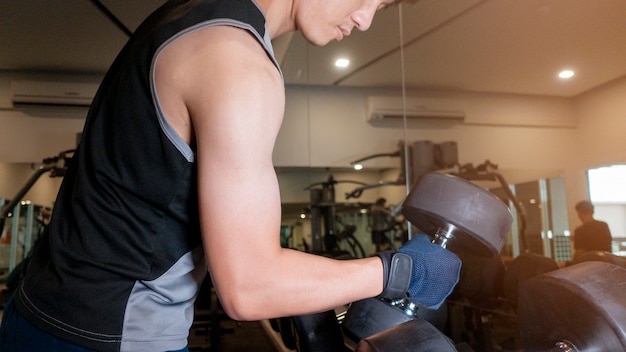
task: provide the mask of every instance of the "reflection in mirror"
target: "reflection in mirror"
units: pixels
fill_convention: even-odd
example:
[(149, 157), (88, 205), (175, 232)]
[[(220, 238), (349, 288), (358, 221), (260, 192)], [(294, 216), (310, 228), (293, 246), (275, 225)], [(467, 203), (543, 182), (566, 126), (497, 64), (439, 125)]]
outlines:
[(312, 252), (323, 251), (329, 244), (324, 242), (324, 235), (336, 236), (335, 241), (342, 251), (348, 251), (360, 257), (371, 255), (373, 251), (370, 229), (369, 212), (371, 205), (382, 195), (389, 198), (388, 207), (397, 209), (399, 203), (394, 199), (402, 199), (405, 192), (403, 184), (397, 182), (381, 188), (369, 188), (360, 192), (354, 192), (368, 185), (376, 185), (382, 179), (398, 177), (398, 168), (388, 170), (366, 169), (359, 172), (346, 168), (278, 168), (277, 173), (281, 188), (282, 206), (282, 226), (290, 231), (289, 247)]
[(0, 163), (0, 175), (3, 179), (0, 183), (0, 207), (2, 211), (0, 215), (0, 281), (10, 285), (9, 275), (27, 256), (40, 237), (44, 228), (50, 217), (55, 197), (60, 185), (62, 178), (58, 177), (49, 177), (46, 170), (43, 173), (40, 165), (24, 163)]
[(587, 171), (589, 183), (590, 200), (594, 205), (594, 218), (603, 221), (607, 222), (613, 238), (613, 253), (622, 256), (626, 255), (626, 164), (617, 164), (615, 165), (592, 169)]
[[(366, 189), (359, 199), (344, 199), (345, 190), (335, 192), (337, 203), (356, 202), (373, 204), (378, 197), (385, 197), (390, 204), (400, 204), (414, 179), (397, 177), (411, 172), (422, 160), (410, 150), (414, 145), (432, 143), (433, 147), (447, 143), (456, 144), (456, 172), (462, 166), (496, 165), (499, 173), (512, 185), (563, 175), (563, 166), (555, 162), (571, 151), (575, 127), (570, 103), (563, 99), (537, 98), (526, 95), (476, 93), (451, 84), (439, 84), (434, 74), (438, 72), (449, 78), (444, 67), (459, 69), (465, 64), (449, 56), (448, 51), (458, 50), (446, 40), (477, 13), (491, 14), (493, 3), (468, 0), (445, 7), (434, 1), (421, 1), (416, 4), (403, 4), (378, 14), (371, 28), (365, 32), (356, 31), (339, 43), (318, 47), (308, 46), (297, 33), (290, 38), (289, 47), (281, 61), (287, 85), (287, 103), (283, 128), (278, 138), (275, 159), (284, 209), (310, 204), (310, 195), (304, 190), (312, 184), (324, 182), (331, 176), (336, 180), (358, 180), (368, 184), (384, 182), (409, 182), (402, 187), (394, 186)], [(394, 153), (399, 150), (402, 154), (400, 158), (389, 157), (366, 160), (358, 173), (350, 169), (351, 162), (376, 154)], [(394, 124), (371, 120), (375, 114), (385, 109), (393, 109)], [(339, 54), (350, 58), (351, 66), (344, 68), (328, 68)], [(437, 107), (437, 118), (423, 121), (424, 113), (430, 106)], [(285, 209), (284, 226), (299, 221)], [(499, 187), (497, 182), (473, 181), (489, 188)], [(302, 231), (307, 236), (311, 236), (309, 223)], [(407, 110), (410, 106), (412, 113), (409, 124)], [(443, 149), (431, 153), (432, 158)]]
[[(281, 61), (286, 79), (288, 94), (297, 101), (306, 102), (296, 112), (287, 107), (284, 124), (299, 119), (301, 125), (306, 124), (309, 130), (302, 136), (308, 139), (308, 153), (300, 155), (308, 159), (306, 167), (276, 167), (281, 191), (282, 205), (282, 245), (312, 252), (324, 251), (333, 246), (358, 257), (371, 255), (375, 248), (372, 238), (369, 212), (377, 198), (387, 198), (389, 210), (397, 212), (406, 192), (405, 155), (406, 147), (404, 143), (388, 146), (377, 140), (371, 140), (376, 146), (369, 150), (359, 149), (346, 153), (350, 157), (339, 165), (318, 168), (309, 166), (314, 165), (316, 143), (328, 144), (328, 136), (341, 132), (333, 130), (335, 125), (349, 119), (339, 111), (330, 110), (331, 114), (338, 114), (330, 123), (319, 122), (329, 113), (322, 112), (322, 119), (313, 116), (320, 109), (319, 105), (312, 106), (319, 91), (298, 85), (321, 85), (331, 91), (337, 86), (346, 86), (339, 93), (347, 99), (363, 100), (372, 90), (400, 96), (404, 94), (403, 90), (360, 87), (341, 81), (348, 77), (358, 76), (356, 71), (379, 59), (376, 55), (400, 47), (402, 42), (402, 4), (395, 9), (380, 11), (370, 29), (365, 32), (354, 31), (340, 43), (332, 43), (322, 48), (309, 45), (297, 34), (290, 38), (289, 51)], [(362, 145), (363, 138), (372, 138), (364, 133), (372, 134), (371, 128), (367, 126), (359, 142), (351, 143), (350, 138), (358, 138), (366, 111), (347, 111), (358, 116), (360, 126), (346, 127), (354, 135), (346, 136), (342, 144), (339, 138), (335, 148), (351, 150), (351, 145)], [(397, 247), (406, 236), (406, 230), (401, 221), (387, 235), (390, 245)], [(355, 171), (350, 162), (380, 153), (391, 153), (393, 160), (363, 161), (364, 170)], [(333, 54), (343, 52), (347, 55), (342, 58), (349, 59), (352, 67), (331, 69), (323, 66), (336, 59)], [(399, 57), (391, 70), (387, 70), (386, 75), (394, 75), (394, 81), (400, 81), (403, 74), (403, 64)], [(385, 134), (395, 135), (395, 141), (405, 141), (406, 132), (402, 129), (395, 129)], [(377, 50), (366, 52), (358, 51), (368, 47), (365, 43), (377, 42)], [(390, 22), (399, 24), (394, 28), (382, 24)], [(319, 100), (325, 105), (333, 104), (327, 99)], [(363, 103), (354, 103), (354, 108), (361, 109)], [(279, 136), (278, 144), (289, 137)], [(306, 95), (297, 93), (304, 89)]]

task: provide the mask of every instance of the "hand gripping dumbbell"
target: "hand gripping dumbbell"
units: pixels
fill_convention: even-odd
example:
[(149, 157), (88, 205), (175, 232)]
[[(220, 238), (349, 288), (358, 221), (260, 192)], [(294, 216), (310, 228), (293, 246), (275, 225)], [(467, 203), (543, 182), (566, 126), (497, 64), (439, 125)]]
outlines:
[[(462, 178), (434, 172), (423, 175), (412, 189), (403, 203), (402, 215), (424, 234), (428, 235), (432, 242), (452, 252), (461, 253), (482, 257), (491, 257), (499, 254), (512, 223), (512, 217), (507, 205), (490, 192)], [(352, 303), (343, 321), (344, 332), (355, 342), (413, 319), (419, 318), (430, 322), (438, 328), (445, 324), (445, 306), (433, 310), (422, 307), (405, 293), (399, 291), (398, 297), (372, 298)]]

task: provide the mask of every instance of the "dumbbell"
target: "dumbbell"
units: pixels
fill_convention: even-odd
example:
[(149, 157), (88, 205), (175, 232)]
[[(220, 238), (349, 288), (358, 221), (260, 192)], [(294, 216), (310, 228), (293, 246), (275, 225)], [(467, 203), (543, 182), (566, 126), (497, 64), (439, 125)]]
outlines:
[(524, 351), (576, 352), (581, 351), (626, 351), (626, 299), (623, 288), (626, 284), (626, 269), (617, 265), (600, 261), (587, 261), (546, 273), (524, 281), (520, 286), (518, 314), (521, 341)]
[[(512, 223), (512, 216), (505, 203), (488, 191), (462, 178), (442, 173), (433, 172), (423, 175), (411, 190), (403, 203), (402, 212), (406, 219), (422, 232), (430, 236), (433, 242), (453, 252), (488, 258), (499, 254)], [(435, 311), (417, 307), (407, 296), (391, 302), (376, 298), (372, 298), (352, 303), (343, 322), (344, 330), (349, 337), (357, 341), (415, 318), (427, 320), (440, 329), (445, 325), (445, 312)]]
[(409, 222), (422, 231), (432, 237), (434, 242), (451, 251), (463, 253), (480, 257), (491, 257), (499, 254), (512, 224), (512, 216), (507, 206), (492, 193), (462, 178), (446, 174), (432, 172), (424, 175), (412, 189), (403, 204), (402, 213)]

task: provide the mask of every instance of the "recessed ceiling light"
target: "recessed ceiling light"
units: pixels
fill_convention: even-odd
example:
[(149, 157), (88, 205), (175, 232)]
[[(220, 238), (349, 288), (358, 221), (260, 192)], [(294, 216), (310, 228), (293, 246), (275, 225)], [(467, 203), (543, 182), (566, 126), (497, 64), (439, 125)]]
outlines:
[(571, 78), (575, 75), (574, 71), (570, 70), (564, 70), (560, 72), (559, 71), (558, 77), (562, 79), (567, 79)]
[(345, 68), (349, 66), (350, 62), (351, 61), (345, 58), (339, 58), (341, 59), (337, 59), (335, 63), (335, 66), (339, 68)]

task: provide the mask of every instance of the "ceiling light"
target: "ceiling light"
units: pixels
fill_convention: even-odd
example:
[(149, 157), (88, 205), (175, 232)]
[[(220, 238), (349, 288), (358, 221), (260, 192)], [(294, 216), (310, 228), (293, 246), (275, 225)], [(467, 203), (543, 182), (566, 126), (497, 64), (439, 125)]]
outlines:
[(558, 77), (562, 79), (567, 79), (571, 78), (576, 74), (571, 70), (564, 70), (560, 72), (559, 71)]
[(335, 66), (339, 68), (345, 68), (349, 66), (350, 62), (350, 60), (343, 58), (339, 58), (341, 59), (337, 59), (335, 63)]
[(358, 171), (358, 170), (362, 170), (363, 169), (363, 165), (361, 164), (354, 164), (354, 169)]

